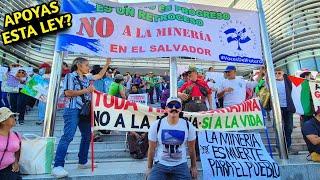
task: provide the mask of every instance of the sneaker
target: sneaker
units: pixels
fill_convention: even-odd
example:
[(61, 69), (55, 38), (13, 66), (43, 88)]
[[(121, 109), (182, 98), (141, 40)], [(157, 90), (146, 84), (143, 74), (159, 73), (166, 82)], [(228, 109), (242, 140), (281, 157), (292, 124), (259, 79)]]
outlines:
[(54, 167), (52, 170), (52, 175), (56, 178), (61, 178), (66, 177), (68, 176), (68, 172), (66, 171), (65, 170), (63, 167), (59, 166), (58, 167)]
[[(84, 164), (78, 164), (78, 169), (90, 169), (91, 167), (91, 163), (88, 163)], [(96, 164), (93, 165), (95, 169), (97, 166)]]
[(298, 155), (299, 153), (299, 151), (295, 149), (291, 148), (289, 148), (288, 153), (290, 155)]
[(24, 125), (24, 122), (20, 121), (22, 122), (19, 122), (20, 125)]
[(312, 161), (311, 154), (309, 153), (306, 158), (308, 161)]
[(38, 121), (37, 123), (36, 121), (36, 125), (42, 125), (44, 123), (42, 121)]

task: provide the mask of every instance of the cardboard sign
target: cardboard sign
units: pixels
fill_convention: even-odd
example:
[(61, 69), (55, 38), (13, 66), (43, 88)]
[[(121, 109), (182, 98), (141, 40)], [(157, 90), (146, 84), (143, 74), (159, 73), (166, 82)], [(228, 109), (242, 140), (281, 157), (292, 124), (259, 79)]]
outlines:
[(130, 101), (143, 104), (147, 105), (148, 101), (148, 94), (129, 94), (128, 99), (128, 101)]
[(67, 31), (62, 31), (58, 36), (56, 51), (68, 51), (96, 56), (100, 56), (116, 58), (145, 58), (168, 57), (192, 57), (202, 60), (261, 65), (263, 63), (262, 56), (258, 13), (254, 11), (208, 6), (196, 4), (177, 2), (145, 3), (137, 3), (123, 4), (108, 1), (82, 0), (64, 0), (62, 3), (62, 8), (64, 12), (72, 13), (72, 27)]
[(48, 91), (49, 86), (49, 82), (42, 77), (43, 76), (38, 75), (34, 75), (34, 76), (30, 78), (26, 84), (22, 89), (21, 92), (27, 95), (35, 98), (41, 101), (46, 102)]
[(203, 131), (198, 134), (200, 154), (203, 173), (203, 179), (231, 180), (268, 179), (280, 179), (280, 171), (279, 166), (270, 156), (266, 150), (259, 134), (249, 133), (237, 133), (223, 132)]
[[(164, 115), (164, 110), (155, 108), (138, 103), (115, 97), (96, 91), (94, 91), (92, 95), (92, 102), (95, 126), (95, 130), (107, 130), (132, 131), (147, 132), (151, 124)], [(251, 99), (240, 104), (221, 109), (202, 112), (184, 112), (184, 117), (192, 123), (199, 131), (204, 130), (227, 131), (241, 130), (260, 129), (264, 128), (263, 118), (260, 104), (258, 99)]]
[(8, 70), (8, 68), (6, 67), (0, 67), (0, 81), (3, 81), (3, 78), (6, 74)]

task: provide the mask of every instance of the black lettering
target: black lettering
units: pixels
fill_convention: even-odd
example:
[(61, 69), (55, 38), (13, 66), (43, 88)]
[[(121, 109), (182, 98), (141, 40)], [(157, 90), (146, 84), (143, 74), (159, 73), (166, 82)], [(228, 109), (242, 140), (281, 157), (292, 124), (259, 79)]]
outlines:
[(273, 177), (277, 178), (280, 177), (280, 169), (279, 165), (275, 162), (273, 162), (273, 168), (274, 170)]
[(110, 114), (106, 111), (104, 111), (100, 116), (100, 120), (99, 118), (100, 122), (100, 125), (103, 126), (107, 126), (109, 124), (110, 120)]
[(209, 164), (211, 168), (213, 176), (217, 176), (215, 175), (215, 171), (214, 167), (216, 163), (216, 161), (212, 159), (208, 159)]
[(194, 125), (198, 130), (198, 125), (197, 118), (196, 116), (193, 120), (192, 125), (193, 123), (193, 127)]
[(245, 162), (246, 165), (248, 170), (249, 175), (250, 179), (252, 177), (251, 172), (251, 170), (253, 166), (250, 162)]
[(94, 126), (100, 126), (99, 119), (100, 111), (94, 111)]
[(147, 126), (148, 130), (150, 128), (149, 119), (148, 121), (148, 117), (149, 116), (145, 115), (141, 124), (140, 129), (143, 129), (144, 126)]
[(132, 120), (131, 124), (131, 128), (133, 128), (138, 129), (139, 127), (140, 126), (135, 125), (135, 114), (132, 114), (132, 119), (130, 120)]
[(212, 148), (213, 154), (215, 158), (224, 159), (226, 158), (226, 156), (222, 151), (224, 150), (223, 147), (218, 147), (212, 146)]
[(121, 124), (122, 128), (126, 128), (125, 127), (124, 121), (122, 113), (120, 113), (117, 119), (114, 127), (118, 127), (119, 124)]
[[(268, 161), (262, 157), (264, 157), (263, 152), (263, 150), (261, 149), (256, 149), (255, 152), (256, 150), (256, 154), (260, 162), (261, 161)], [(259, 153), (260, 151), (261, 153), (262, 154)]]
[[(206, 137), (206, 141), (209, 143), (214, 143), (218, 144), (218, 142), (215, 132), (211, 132), (205, 131)], [(208, 134), (209, 134), (210, 137), (210, 134), (208, 133), (212, 133), (211, 134), (211, 139), (209, 139)], [(214, 141), (215, 139), (215, 143)]]

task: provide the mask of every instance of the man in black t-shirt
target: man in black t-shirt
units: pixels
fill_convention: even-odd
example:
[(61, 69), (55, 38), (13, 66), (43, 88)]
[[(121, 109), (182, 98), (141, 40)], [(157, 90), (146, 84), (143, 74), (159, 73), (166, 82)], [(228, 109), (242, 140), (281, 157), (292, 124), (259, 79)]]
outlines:
[(320, 108), (319, 106), (317, 110), (315, 113), (315, 117), (304, 123), (302, 129), (303, 137), (307, 145), (308, 149), (308, 150), (311, 154), (311, 160), (313, 161), (320, 162)]

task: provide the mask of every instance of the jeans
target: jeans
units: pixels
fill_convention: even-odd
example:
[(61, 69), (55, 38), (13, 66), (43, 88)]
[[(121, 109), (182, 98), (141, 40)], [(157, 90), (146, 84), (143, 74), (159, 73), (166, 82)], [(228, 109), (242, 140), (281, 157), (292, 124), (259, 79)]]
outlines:
[(148, 95), (149, 93), (150, 103), (153, 104), (154, 104), (153, 96), (154, 94), (154, 87), (150, 87), (150, 89), (147, 89)]
[(290, 112), (286, 109), (288, 108), (281, 107), (282, 118), (284, 130), (286, 142), (287, 148), (290, 148), (291, 146), (292, 141), (291, 139), (291, 135), (293, 131), (293, 113)]
[(3, 105), (4, 106), (8, 108), (10, 108), (10, 105), (8, 99), (8, 93), (6, 92), (1, 92), (1, 96)]
[(39, 101), (38, 106), (38, 120), (42, 122), (43, 122), (45, 117), (46, 103), (45, 103), (41, 101)]
[(12, 112), (17, 113), (17, 103), (19, 95), (19, 93), (9, 93), (9, 95), (11, 110)]
[(158, 103), (161, 98), (161, 92), (160, 87), (155, 87), (156, 95), (156, 99)]
[(79, 121), (79, 116), (80, 110), (78, 109), (74, 109), (66, 108), (65, 107), (63, 116), (64, 120), (64, 133), (61, 138), (58, 145), (56, 153), (54, 167), (60, 166), (64, 166), (66, 154), (70, 143), (73, 139), (76, 132), (78, 126), (81, 133), (81, 138), (80, 147), (78, 155), (79, 159), (79, 164), (86, 164), (88, 160), (88, 155), (90, 144), (91, 130), (91, 126), (90, 122), (83, 121)]
[(20, 173), (21, 172), (13, 172), (12, 169), (12, 164), (7, 167), (1, 170), (0, 169), (0, 174), (1, 180), (20, 180), (22, 179)]
[(159, 163), (156, 163), (153, 167), (150, 174), (148, 178), (148, 180), (166, 180), (170, 178), (172, 180), (190, 180), (191, 178), (190, 170), (189, 169), (187, 163), (183, 163), (179, 165), (175, 166), (165, 166)]

